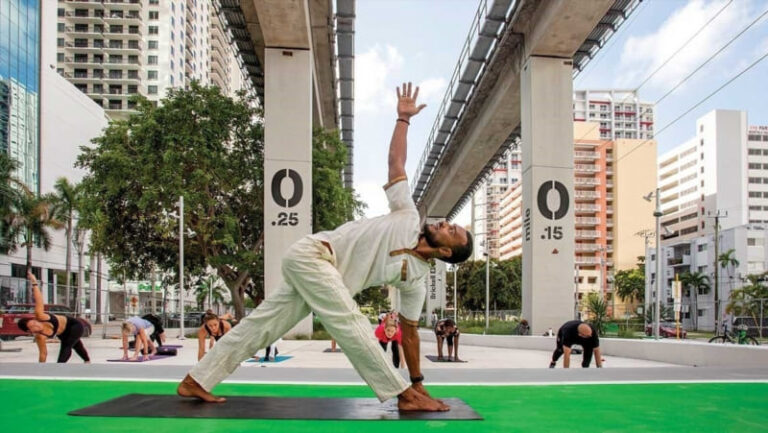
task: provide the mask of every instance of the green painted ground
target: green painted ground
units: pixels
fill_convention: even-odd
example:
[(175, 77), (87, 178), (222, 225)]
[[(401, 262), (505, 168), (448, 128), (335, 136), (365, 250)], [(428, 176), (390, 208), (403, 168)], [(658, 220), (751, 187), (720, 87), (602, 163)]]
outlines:
[[(436, 397), (460, 397), (484, 417), (484, 421), (423, 422), (419, 421), (319, 421), (160, 419), (71, 417), (66, 412), (129, 393), (174, 393), (175, 384), (150, 382), (50, 381), (34, 380), (0, 380), (0, 423), (3, 432), (87, 433), (94, 432), (202, 433), (207, 432), (271, 432), (276, 433), (315, 432), (394, 433), (441, 431), (482, 433), (495, 432), (753, 432), (768, 431), (768, 383), (758, 383), (525, 386), (437, 386), (430, 389)], [(360, 386), (285, 386), (225, 384), (215, 389), (218, 394), (239, 395), (327, 397), (374, 397), (368, 388)]]

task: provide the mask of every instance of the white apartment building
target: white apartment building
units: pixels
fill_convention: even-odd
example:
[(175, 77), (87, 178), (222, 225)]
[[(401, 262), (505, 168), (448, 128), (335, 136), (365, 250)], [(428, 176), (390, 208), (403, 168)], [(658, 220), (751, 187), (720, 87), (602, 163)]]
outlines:
[(728, 215), (720, 219), (720, 228), (725, 229), (751, 223), (768, 222), (768, 126), (747, 126), (747, 112), (734, 110), (713, 110), (697, 120), (695, 137), (660, 156), (658, 160), (659, 186), (663, 216), (662, 224), (668, 234), (664, 243), (693, 238), (710, 233), (714, 224), (713, 216), (719, 211), (721, 215)]
[(111, 117), (122, 117), (135, 108), (130, 96), (140, 94), (154, 101), (163, 98), (169, 88), (184, 87), (195, 79), (203, 85), (216, 84), (226, 93), (231, 95), (243, 88), (250, 89), (250, 81), (234, 48), (217, 0), (58, 0), (57, 71), (105, 109)]
[(654, 135), (654, 113), (652, 104), (640, 102), (636, 90), (603, 90), (593, 89), (591, 90), (576, 90), (573, 97), (574, 121), (599, 122), (599, 138), (604, 140), (627, 139), (651, 139)]
[(473, 260), (482, 260), (486, 251), (493, 259), (499, 259), (501, 255), (499, 247), (500, 233), (500, 211), (501, 198), (510, 186), (518, 182), (521, 178), (521, 150), (518, 144), (514, 144), (509, 151), (505, 153), (503, 160), (497, 163), (486, 182), (473, 194), (471, 204), (472, 231), (474, 238)]
[[(738, 266), (728, 266), (724, 268), (719, 264), (715, 264), (715, 255), (714, 235), (711, 233), (687, 239), (678, 238), (663, 245), (661, 256), (662, 293), (661, 304), (669, 308), (674, 307), (674, 282), (686, 273), (700, 272), (708, 277), (711, 290), (699, 293), (686, 287), (681, 287), (680, 300), (680, 319), (686, 329), (714, 330), (715, 300), (714, 288), (715, 284), (714, 267), (718, 265), (718, 280), (721, 318), (728, 324), (732, 323), (732, 316), (724, 312), (731, 292), (743, 286), (747, 275), (760, 274), (768, 269), (768, 232), (764, 224), (748, 224), (733, 227), (720, 231), (719, 237), (718, 254), (733, 249), (735, 259), (739, 262)], [(646, 304), (654, 302), (653, 291), (655, 287), (656, 253), (655, 248), (649, 248), (646, 254), (648, 258), (646, 268)]]

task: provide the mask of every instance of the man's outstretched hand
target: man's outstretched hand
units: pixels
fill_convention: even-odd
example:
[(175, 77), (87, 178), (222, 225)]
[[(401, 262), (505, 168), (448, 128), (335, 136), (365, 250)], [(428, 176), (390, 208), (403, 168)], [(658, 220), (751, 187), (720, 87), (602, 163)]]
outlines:
[(403, 83), (402, 88), (398, 87), (397, 92), (398, 101), (397, 108), (398, 117), (407, 120), (411, 117), (419, 113), (427, 104), (416, 105), (416, 101), (419, 93), (419, 89), (418, 85), (412, 93), (412, 82), (407, 83)]

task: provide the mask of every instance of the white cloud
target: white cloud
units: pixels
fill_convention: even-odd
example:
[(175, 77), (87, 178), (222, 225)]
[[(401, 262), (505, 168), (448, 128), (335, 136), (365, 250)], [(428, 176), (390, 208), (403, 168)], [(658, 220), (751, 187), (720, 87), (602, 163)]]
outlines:
[(388, 45), (384, 47), (377, 44), (364, 53), (356, 57), (355, 68), (355, 103), (356, 111), (363, 112), (368, 111), (375, 112), (385, 106), (391, 107), (392, 98), (394, 98), (394, 89), (387, 88), (387, 78), (394, 72), (399, 70), (404, 62), (403, 57), (395, 47)]
[(441, 77), (437, 78), (430, 78), (423, 81), (419, 84), (419, 102), (426, 103), (431, 105), (440, 103), (441, 99), (444, 95), (447, 84), (447, 80)]
[[(618, 87), (636, 86), (661, 65), (725, 5), (726, 0), (691, 0), (683, 7), (675, 12), (653, 33), (642, 36), (629, 37), (623, 47), (616, 81)], [(754, 18), (749, 12), (751, 2), (739, 0), (732, 3), (683, 49), (653, 76), (646, 86), (658, 88), (667, 88), (679, 81), (702, 63), (718, 49), (724, 45), (734, 34)]]
[(366, 182), (356, 182), (355, 187), (356, 192), (360, 195), (360, 199), (365, 202), (368, 206), (365, 212), (366, 217), (371, 218), (389, 213), (389, 209), (387, 199), (382, 187), (384, 183)]

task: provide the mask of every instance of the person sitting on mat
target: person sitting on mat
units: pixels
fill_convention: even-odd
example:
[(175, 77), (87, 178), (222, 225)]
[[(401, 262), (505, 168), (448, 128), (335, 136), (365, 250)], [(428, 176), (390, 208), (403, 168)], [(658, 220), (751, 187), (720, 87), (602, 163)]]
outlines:
[[(209, 392), (255, 352), (289, 331), (294, 325), (314, 311), (331, 337), (337, 340), (354, 367), (382, 402), (397, 396), (399, 410), (443, 411), (451, 409), (442, 402), (431, 397), (423, 386), (419, 360), (418, 320), (426, 295), (426, 277), (430, 269), (429, 259), (439, 259), (449, 263), (462, 263), (472, 254), (472, 235), (458, 225), (444, 222), (421, 225), (420, 216), (411, 196), (405, 170), (407, 147), (407, 132), (411, 117), (423, 109), (424, 105), (416, 105), (418, 87), (413, 93), (411, 83), (397, 89), (397, 117), (389, 150), (388, 181), (385, 189), (391, 213), (383, 216), (349, 222), (334, 230), (307, 235), (288, 248), (281, 265), (283, 281), (250, 315), (242, 319), (186, 376), (177, 389), (178, 395), (197, 398), (210, 402), (224, 402), (224, 398), (214, 396)], [(359, 311), (353, 296), (365, 288), (385, 284), (395, 286), (400, 292), (400, 312), (404, 353), (411, 379), (409, 385), (378, 348), (367, 317)]]
[(90, 359), (88, 353), (83, 344), (81, 338), (84, 334), (85, 328), (79, 319), (69, 316), (45, 313), (43, 297), (36, 277), (29, 271), (27, 275), (33, 290), (33, 296), (35, 304), (34, 311), (34, 318), (21, 318), (16, 324), (22, 331), (32, 333), (39, 350), (39, 363), (45, 363), (47, 358), (46, 339), (57, 337), (61, 342), (57, 363), (65, 363), (70, 359), (73, 348), (86, 364), (90, 364)]
[(399, 368), (406, 363), (404, 363), (402, 347), (402, 332), (398, 323), (395, 315), (388, 315), (376, 329), (374, 333), (383, 349), (386, 353), (387, 347), (391, 342), (392, 361), (395, 368)]
[(214, 342), (219, 340), (228, 332), (233, 328), (226, 320), (223, 320), (213, 313), (207, 313), (203, 316), (202, 325), (197, 332), (198, 344), (198, 362), (205, 354), (205, 344), (206, 340), (209, 340), (209, 349), (214, 347)]
[(443, 319), (437, 321), (434, 328), (437, 342), (438, 356), (437, 360), (442, 361), (444, 360), (442, 348), (443, 348), (443, 341), (447, 339), (448, 355), (448, 361), (454, 361), (459, 362), (463, 361), (458, 356), (458, 352), (460, 332), (455, 322), (451, 319)]
[(597, 369), (602, 367), (602, 361), (598, 334), (593, 325), (578, 320), (574, 320), (565, 323), (557, 332), (556, 348), (553, 353), (551, 362), (548, 368), (555, 368), (558, 359), (564, 354), (563, 368), (569, 368), (570, 364), (571, 346), (575, 344), (580, 345), (583, 349), (582, 368), (588, 368), (594, 351), (596, 365)]
[(121, 328), (123, 355), (122, 360), (129, 360), (128, 351), (128, 340), (129, 336), (135, 336), (134, 356), (129, 359), (134, 361), (138, 360), (139, 353), (143, 352), (143, 360), (149, 360), (150, 356), (155, 354), (156, 350), (149, 337), (154, 331), (154, 327), (150, 321), (137, 316), (129, 318), (121, 324)]

